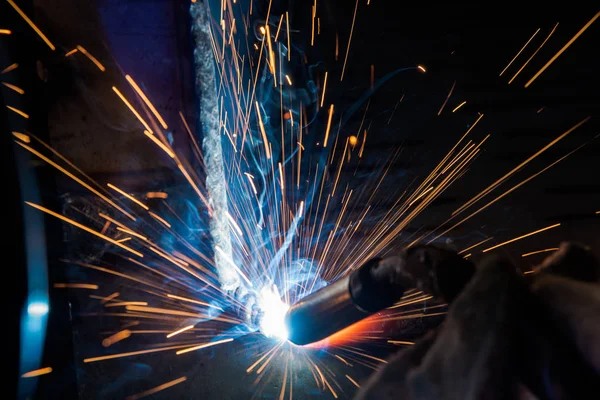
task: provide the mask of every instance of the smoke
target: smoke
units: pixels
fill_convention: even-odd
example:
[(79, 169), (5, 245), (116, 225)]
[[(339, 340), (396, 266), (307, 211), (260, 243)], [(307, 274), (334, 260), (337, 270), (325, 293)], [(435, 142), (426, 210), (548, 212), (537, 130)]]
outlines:
[(221, 140), (218, 107), (218, 99), (215, 84), (215, 72), (214, 59), (210, 43), (210, 22), (205, 4), (199, 2), (190, 4), (190, 12), (192, 19), (192, 31), (195, 41), (194, 60), (196, 71), (196, 89), (200, 99), (200, 116), (202, 131), (204, 136), (202, 143), (206, 169), (206, 184), (209, 196), (209, 203), (212, 209), (212, 213), (210, 221), (210, 231), (215, 251), (214, 256), (215, 266), (218, 272), (220, 281), (224, 290), (231, 292), (235, 291), (240, 285), (240, 276), (228, 265), (232, 255), (232, 249), (229, 222), (227, 217), (228, 213), (226, 186), (226, 177), (223, 165), (223, 150)]

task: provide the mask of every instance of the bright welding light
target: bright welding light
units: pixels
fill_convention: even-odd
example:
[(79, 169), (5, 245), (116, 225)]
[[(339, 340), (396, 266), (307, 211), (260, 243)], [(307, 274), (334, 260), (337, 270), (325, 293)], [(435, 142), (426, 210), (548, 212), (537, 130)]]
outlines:
[(277, 287), (273, 285), (273, 289), (266, 287), (262, 288), (259, 294), (259, 306), (263, 314), (259, 324), (261, 332), (266, 336), (272, 338), (276, 338), (286, 342), (288, 335), (288, 331), (284, 321), (286, 313), (289, 307), (280, 297)]
[(27, 310), (29, 315), (34, 316), (42, 316), (47, 314), (49, 310), (48, 304), (44, 302), (38, 302), (33, 302), (29, 304)]

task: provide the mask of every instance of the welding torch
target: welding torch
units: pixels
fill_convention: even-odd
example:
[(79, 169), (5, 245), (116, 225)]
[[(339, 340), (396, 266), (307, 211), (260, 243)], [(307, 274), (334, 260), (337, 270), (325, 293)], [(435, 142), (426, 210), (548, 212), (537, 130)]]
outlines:
[(290, 308), (284, 318), (289, 334), (289, 340), (298, 345), (305, 345), (319, 341), (353, 324), (397, 303), (408, 289), (415, 288), (444, 301), (450, 303), (459, 293), (474, 273), (475, 269), (473, 264), (445, 246), (421, 245), (409, 248), (396, 255), (372, 259), (333, 283), (302, 299)]

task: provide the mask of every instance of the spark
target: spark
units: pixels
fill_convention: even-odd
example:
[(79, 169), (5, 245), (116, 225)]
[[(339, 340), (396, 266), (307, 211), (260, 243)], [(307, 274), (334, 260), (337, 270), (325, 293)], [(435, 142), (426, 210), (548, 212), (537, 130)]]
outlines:
[(488, 241), (493, 239), (493, 237), (490, 237), (473, 245), (457, 253), (460, 254), (461, 254), (473, 249), (473, 248), (477, 247), (482, 244)]
[(556, 251), (560, 248), (546, 248), (548, 249), (544, 249), (526, 253), (522, 254), (521, 257), (526, 257), (537, 254), (549, 252), (554, 251)]
[(24, 90), (17, 86), (6, 82), (1, 82), (3, 85), (12, 90), (22, 95), (23, 94), (25, 93)]
[(354, 385), (358, 388), (360, 388), (360, 385), (352, 378), (348, 375), (346, 373), (345, 377)]
[(588, 29), (597, 18), (600, 17), (600, 11), (594, 15), (587, 24), (582, 27), (580, 31), (568, 42), (540, 69), (524, 86), (526, 88), (530, 86), (554, 61), (584, 32)]
[(178, 355), (197, 350), (205, 348), (210, 347), (229, 342), (231, 342), (235, 339), (231, 338), (228, 338), (230, 339), (225, 339), (213, 342), (211, 342), (192, 347), (177, 351), (176, 354)]
[(324, 76), (324, 80), (322, 93), (321, 98), (320, 107), (323, 107), (325, 97), (326, 87), (327, 83), (328, 71), (326, 71)]
[(105, 307), (123, 307), (131, 305), (146, 306), (149, 304), (147, 302), (135, 301), (124, 301), (122, 302), (114, 302), (106, 304), (105, 303)]
[(77, 51), (78, 53), (78, 49), (76, 48), (73, 49), (69, 51), (70, 52), (65, 53), (65, 57), (68, 57), (76, 53)]
[[(117, 230), (134, 236), (145, 241), (149, 240), (148, 239), (148, 238), (133, 231), (122, 227), (120, 226), (116, 228)], [(104, 215), (99, 215), (102, 216)]]
[(327, 147), (328, 140), (331, 127), (332, 120), (334, 112), (334, 104), (331, 104), (330, 106), (328, 119), (323, 146), (324, 148)]
[(1, 71), (0, 70), (0, 75), (3, 74), (10, 72), (18, 68), (19, 64), (18, 63), (14, 63), (9, 66), (5, 68)]
[(156, 349), (149, 349), (130, 352), (121, 353), (103, 356), (93, 357), (89, 358), (85, 358), (83, 361), (84, 363), (88, 363), (107, 360), (132, 356), (152, 353), (171, 350), (184, 348), (185, 347), (189, 347), (189, 345), (186, 344), (182, 345), (178, 345), (158, 348)]
[(445, 106), (450, 98), (453, 92), (454, 88), (456, 84), (456, 80), (455, 80), (446, 98), (437, 114), (439, 116), (443, 110)]
[(153, 132), (150, 128), (148, 124), (131, 104), (119, 90), (114, 86), (112, 86), (112, 89), (125, 104), (128, 108), (141, 123), (150, 134), (153, 134)]
[(60, 288), (81, 289), (89, 289), (94, 290), (98, 289), (98, 285), (93, 284), (73, 283), (56, 283), (52, 286), (55, 288)]
[(466, 104), (466, 101), (464, 101), (457, 106), (457, 107), (452, 110), (453, 113), (457, 111), (459, 109), (465, 104)]
[(168, 197), (168, 193), (162, 192), (148, 192), (145, 197), (149, 199), (159, 198), (160, 199), (167, 199)]
[(500, 76), (504, 75), (503, 74), (510, 66), (516, 59), (527, 46), (531, 41), (537, 34), (540, 30), (540, 28), (538, 28), (525, 44), (514, 57), (509, 63), (501, 72), (499, 75)]
[(407, 341), (391, 340), (386, 341), (391, 344), (400, 345), (413, 345), (416, 343), (409, 341)]
[(286, 11), (285, 15), (286, 17), (287, 37), (287, 46), (288, 50), (287, 54), (288, 58), (288, 62), (291, 61), (291, 53), (290, 34), (289, 19), (289, 15), (287, 11)]
[(175, 155), (172, 150), (167, 147), (164, 143), (149, 131), (148, 130), (144, 130), (144, 134), (150, 139), (166, 153), (169, 157), (174, 159)]
[(539, 233), (558, 227), (562, 224), (558, 223), (557, 223), (541, 229), (528, 233), (501, 243), (497, 245), (493, 246), (482, 251), (484, 253), (505, 245), (536, 234)]
[(102, 341), (102, 346), (106, 348), (109, 347), (114, 344), (130, 337), (131, 335), (131, 331), (127, 329), (125, 329), (110, 336)]
[(541, 49), (549, 39), (552, 35), (558, 26), (558, 22), (550, 32), (546, 38), (531, 56), (515, 74), (510, 80), (508, 83), (511, 84), (521, 71), (522, 71)]
[(0, 29), (0, 34), (10, 35), (12, 33), (11, 30), (7, 29)]
[(550, 142), (524, 161), (490, 185), (485, 189), (452, 213), (452, 216), (461, 212), (468, 207), (493, 190), (511, 176), (548, 149), (574, 131), (589, 120), (591, 117), (587, 117)]
[(42, 368), (35, 370), (27, 372), (21, 375), (22, 378), (28, 378), (35, 377), (51, 373), (54, 370), (50, 367), (44, 367), (46, 368)]
[(186, 331), (190, 330), (194, 328), (194, 325), (190, 325), (185, 327), (168, 334), (168, 335), (165, 336), (168, 338), (170, 338)]
[(6, 105), (7, 108), (19, 115), (25, 118), (25, 119), (29, 119), (29, 115), (22, 111), (16, 108)]
[(77, 45), (77, 50), (83, 54), (91, 61), (95, 64), (95, 65), (100, 71), (105, 72), (106, 68), (90, 53), (83, 47), (81, 45)]
[(187, 380), (187, 377), (183, 376), (183, 377), (164, 383), (153, 388), (139, 393), (137, 394), (126, 397), (126, 400), (135, 400), (152, 395), (156, 393), (161, 391), (179, 384)]
[[(357, 12), (359, 0), (356, 0), (355, 8), (353, 16), (352, 24), (349, 37), (344, 61), (341, 76), (340, 81), (343, 81), (344, 76), (347, 62), (349, 53), (349, 51), (352, 39), (354, 28)], [(336, 61), (337, 59), (337, 35), (336, 37)]]
[(116, 191), (127, 198), (139, 205), (146, 210), (149, 210), (149, 207), (144, 204), (131, 195), (122, 190), (115, 186), (110, 183), (107, 183), (107, 186), (112, 189)]
[(15, 10), (27, 23), (38, 35), (48, 46), (51, 50), (55, 51), (55, 47), (52, 43), (42, 32), (24, 12), (15, 4), (13, 0), (6, 0)]
[(419, 65), (416, 67), (420, 70), (425, 73), (426, 71), (426, 69), (421, 65)]
[(48, 209), (39, 205), (29, 202), (24, 202), (28, 205), (46, 213), (62, 220), (72, 225), (88, 232), (102, 239), (134, 254), (139, 257), (143, 257), (143, 254), (112, 239), (98, 232), (64, 216)]
[(164, 129), (168, 129), (168, 126), (162, 117), (154, 106), (145, 94), (139, 87), (130, 75), (125, 75), (126, 79), (135, 91), (140, 97), (148, 107), (154, 115)]
[(100, 303), (103, 304), (104, 304), (112, 300), (117, 298), (120, 294), (119, 292), (115, 292), (110, 295), (106, 297), (102, 298)]
[(263, 143), (265, 148), (265, 152), (267, 159), (271, 159), (271, 155), (269, 147), (266, 133), (262, 119), (262, 118), (259, 106), (258, 101), (255, 102), (256, 106), (257, 114), (260, 130), (262, 135)]
[(30, 137), (27, 135), (22, 133), (16, 132), (12, 132), (13, 135), (17, 138), (25, 143), (30, 143)]

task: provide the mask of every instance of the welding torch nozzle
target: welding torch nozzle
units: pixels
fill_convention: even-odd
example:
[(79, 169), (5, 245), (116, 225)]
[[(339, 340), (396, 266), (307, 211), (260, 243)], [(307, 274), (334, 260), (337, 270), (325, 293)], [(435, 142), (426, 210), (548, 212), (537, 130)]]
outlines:
[(370, 260), (362, 266), (329, 285), (302, 299), (291, 307), (286, 314), (285, 321), (289, 334), (289, 341), (301, 345), (317, 342), (371, 315), (393, 305), (400, 300), (407, 289), (414, 287), (450, 302), (460, 291), (475, 271), (471, 263), (452, 251), (433, 246), (418, 246), (407, 250), (400, 255)]

